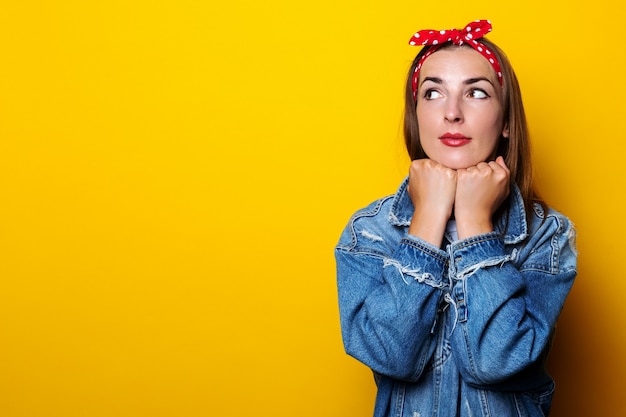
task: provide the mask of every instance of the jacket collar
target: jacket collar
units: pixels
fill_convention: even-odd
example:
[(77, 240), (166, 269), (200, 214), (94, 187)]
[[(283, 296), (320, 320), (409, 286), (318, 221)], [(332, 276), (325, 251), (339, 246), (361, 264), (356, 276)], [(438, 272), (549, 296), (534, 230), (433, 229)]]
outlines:
[[(518, 187), (514, 184), (509, 199), (509, 207), (496, 221), (494, 227), (496, 231), (504, 237), (505, 244), (513, 244), (518, 243), (526, 238), (528, 234), (528, 230), (526, 216), (523, 199), (520, 191)], [(398, 226), (408, 227), (411, 221), (414, 209), (411, 199), (408, 193), (408, 176), (402, 183), (393, 198), (390, 212), (388, 218), (389, 222), (393, 225)]]

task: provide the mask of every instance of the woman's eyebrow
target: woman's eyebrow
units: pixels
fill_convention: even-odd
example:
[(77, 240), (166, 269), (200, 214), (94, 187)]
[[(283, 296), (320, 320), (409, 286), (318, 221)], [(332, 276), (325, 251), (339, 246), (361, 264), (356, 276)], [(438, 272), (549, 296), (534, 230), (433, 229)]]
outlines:
[(441, 78), (433, 77), (425, 77), (422, 81), (421, 85), (422, 84), (427, 81), (429, 81), (433, 82), (437, 84), (443, 84), (443, 82)]
[(470, 78), (464, 81), (464, 84), (468, 85), (476, 83), (482, 81), (486, 81), (493, 85), (492, 81), (490, 80), (486, 77), (477, 77), (473, 78)]

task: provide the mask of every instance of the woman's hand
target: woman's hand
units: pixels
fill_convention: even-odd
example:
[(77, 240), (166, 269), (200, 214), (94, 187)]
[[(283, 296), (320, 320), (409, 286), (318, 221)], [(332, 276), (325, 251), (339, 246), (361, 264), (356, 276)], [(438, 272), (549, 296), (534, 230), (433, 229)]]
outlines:
[(455, 199), (457, 176), (455, 171), (429, 159), (412, 160), (409, 172), (409, 186), (408, 191), (414, 206), (414, 213), (409, 230), (409, 234), (416, 236), (438, 247), (441, 245), (447, 222), (451, 215)]
[(457, 171), (457, 179), (454, 211), (459, 239), (463, 239), (472, 236), (493, 231), (492, 216), (509, 194), (510, 172), (503, 159), (500, 155), (495, 161), (483, 162), (475, 166)]

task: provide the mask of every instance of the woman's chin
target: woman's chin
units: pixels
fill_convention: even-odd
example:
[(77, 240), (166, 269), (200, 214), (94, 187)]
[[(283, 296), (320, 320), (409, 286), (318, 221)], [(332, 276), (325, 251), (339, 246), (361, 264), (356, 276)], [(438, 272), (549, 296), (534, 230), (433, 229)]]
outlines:
[(444, 160), (446, 159), (439, 161), (435, 161), (442, 165), (448, 168), (455, 170), (465, 169), (476, 165), (481, 162), (480, 160), (476, 161), (464, 160)]

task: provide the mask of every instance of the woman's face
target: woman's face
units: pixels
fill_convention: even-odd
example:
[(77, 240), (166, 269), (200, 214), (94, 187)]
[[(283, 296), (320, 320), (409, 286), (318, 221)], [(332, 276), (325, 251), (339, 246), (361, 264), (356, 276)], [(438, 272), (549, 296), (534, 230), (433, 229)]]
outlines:
[(437, 51), (425, 60), (420, 71), (417, 94), (417, 115), (421, 145), (429, 158), (452, 169), (466, 168), (495, 157), (495, 152), (500, 136), (508, 137), (508, 127), (504, 125), (503, 118), (502, 90), (495, 72), (489, 62), (476, 51), (468, 47), (454, 47)]

